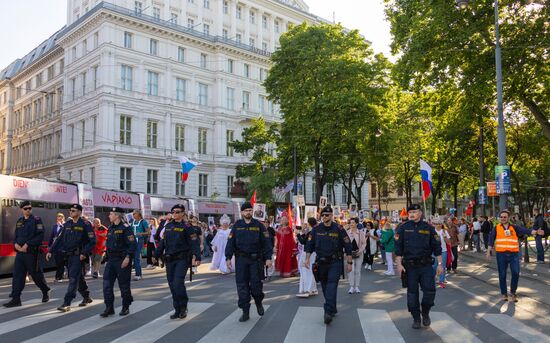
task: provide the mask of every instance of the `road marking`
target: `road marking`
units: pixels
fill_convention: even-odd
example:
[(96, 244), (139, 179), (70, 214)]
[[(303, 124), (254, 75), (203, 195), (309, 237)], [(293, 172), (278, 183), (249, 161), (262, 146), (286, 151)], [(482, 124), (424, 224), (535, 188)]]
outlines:
[(169, 318), (172, 312), (168, 313), (121, 337), (111, 342), (112, 343), (130, 342), (135, 343), (144, 343), (153, 342), (161, 338), (181, 326), (187, 323), (195, 317), (203, 312), (213, 305), (213, 303), (189, 303), (188, 306), (189, 311), (187, 317), (183, 320), (172, 320)]
[[(74, 323), (49, 332), (26, 341), (27, 343), (34, 342), (38, 343), (45, 342), (61, 342), (59, 341), (67, 342), (120, 320), (124, 319), (128, 316), (119, 316), (118, 313), (121, 309), (121, 307), (115, 308), (115, 315), (107, 318), (103, 318), (97, 313), (90, 317), (78, 321)], [(139, 312), (160, 302), (155, 301), (135, 301), (129, 309), (133, 312)]]
[(284, 343), (297, 343), (310, 341), (311, 342), (325, 342), (326, 326), (323, 322), (324, 309), (320, 307), (312, 307), (300, 306), (293, 319), (292, 323), (284, 341)]
[(72, 306), (70, 311), (66, 312), (61, 312), (56, 309), (52, 309), (44, 311), (30, 315), (18, 318), (6, 322), (0, 323), (0, 333), (3, 334), (20, 329), (42, 322), (77, 311), (95, 306), (101, 303), (98, 301), (94, 300), (94, 302), (84, 307)]
[[(0, 315), (6, 314), (14, 311), (21, 310), (32, 307), (42, 304), (46, 304), (47, 303), (42, 303), (41, 299), (34, 299), (27, 301), (23, 302), (23, 305), (18, 307), (6, 308), (4, 307), (0, 308)], [(59, 299), (50, 299), (50, 302), (54, 302), (58, 300)]]
[(361, 325), (366, 342), (381, 342), (404, 343), (405, 341), (393, 322), (387, 311), (383, 310), (369, 309), (357, 309)]
[(430, 328), (445, 342), (448, 343), (481, 343), (483, 342), (467, 329), (465, 328), (447, 314), (448, 313), (441, 312), (430, 312), (430, 317), (432, 321)]
[[(206, 281), (204, 281), (189, 287), (186, 287), (187, 292), (188, 291), (200, 286), (206, 283)], [(170, 294), (162, 298), (165, 299), (163, 300), (171, 298), (173, 296)]]
[[(232, 313), (200, 340), (198, 343), (212, 343), (216, 342), (225, 343), (239, 343), (244, 339), (256, 324), (260, 318), (257, 314), (255, 310), (250, 311), (251, 316), (249, 320), (243, 323), (239, 322), (238, 320), (242, 313), (241, 308)], [(270, 305), (264, 305), (264, 309), (267, 311)]]
[(536, 330), (531, 328), (519, 321), (505, 314), (485, 314), (481, 317), (489, 323), (510, 336), (523, 343), (535, 343), (550, 342), (550, 337)]

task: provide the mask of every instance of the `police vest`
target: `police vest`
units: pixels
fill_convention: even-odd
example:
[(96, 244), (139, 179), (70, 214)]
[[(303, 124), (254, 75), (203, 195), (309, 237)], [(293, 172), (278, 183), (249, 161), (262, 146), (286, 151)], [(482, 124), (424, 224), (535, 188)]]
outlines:
[(505, 230), (502, 224), (498, 224), (496, 227), (496, 231), (495, 248), (496, 252), (519, 252), (519, 248), (518, 239), (515, 228), (511, 225), (507, 226), (510, 233), (509, 235), (506, 235)]

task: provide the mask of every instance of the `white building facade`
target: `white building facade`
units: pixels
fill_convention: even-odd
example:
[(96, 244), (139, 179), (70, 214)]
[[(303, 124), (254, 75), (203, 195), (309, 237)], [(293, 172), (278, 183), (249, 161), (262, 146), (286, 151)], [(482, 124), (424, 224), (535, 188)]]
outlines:
[[(88, 183), (96, 187), (139, 192), (168, 197), (182, 196), (200, 199), (228, 200), (230, 187), (235, 179), (236, 165), (249, 161), (247, 157), (233, 152), (227, 143), (240, 137), (251, 118), (262, 116), (271, 123), (281, 120), (277, 108), (269, 101), (262, 83), (268, 74), (270, 54), (277, 48), (279, 37), (292, 25), (304, 22), (317, 23), (321, 19), (309, 13), (307, 5), (300, 0), (137, 0), (68, 0), (67, 25), (23, 59), (17, 60), (0, 74), (0, 116), (2, 120), (0, 146), (0, 169), (2, 173), (57, 178)], [(181, 184), (178, 157), (182, 155), (202, 163), (192, 172), (186, 184)], [(313, 201), (312, 179), (308, 176), (305, 189), (307, 202)], [(363, 199), (369, 199), (366, 187)]]

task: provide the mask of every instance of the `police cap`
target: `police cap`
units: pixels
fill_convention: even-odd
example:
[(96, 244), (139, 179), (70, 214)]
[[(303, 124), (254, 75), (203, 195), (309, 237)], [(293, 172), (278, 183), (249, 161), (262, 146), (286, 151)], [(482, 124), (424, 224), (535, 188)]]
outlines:
[(119, 207), (114, 207), (110, 209), (111, 212), (118, 213), (124, 213), (123, 209)]
[(185, 206), (182, 204), (174, 204), (176, 205), (172, 206), (171, 211), (172, 212), (176, 209), (178, 209), (182, 211), (183, 212), (185, 212)]
[(321, 214), (333, 214), (333, 210), (331, 206), (329, 205), (325, 206), (321, 211)]
[(417, 210), (421, 210), (422, 212), (422, 209), (420, 205), (418, 204), (411, 204), (407, 209), (407, 211)]
[(19, 207), (22, 208), (26, 207), (27, 206), (31, 206), (31, 202), (29, 201), (22, 201), (24, 202), (20, 203)]
[(241, 211), (244, 211), (248, 209), (252, 209), (253, 207), (251, 203), (250, 202), (246, 202), (241, 205)]
[(75, 209), (77, 210), (82, 211), (82, 206), (79, 204), (72, 204), (70, 207), (70, 209)]

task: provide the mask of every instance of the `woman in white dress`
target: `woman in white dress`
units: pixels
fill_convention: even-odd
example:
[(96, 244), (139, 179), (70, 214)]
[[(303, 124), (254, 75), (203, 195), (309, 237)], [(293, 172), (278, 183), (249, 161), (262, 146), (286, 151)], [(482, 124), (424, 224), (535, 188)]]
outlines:
[(300, 275), (299, 292), (296, 296), (299, 297), (306, 298), (310, 296), (318, 295), (317, 284), (313, 275), (312, 266), (316, 258), (315, 252), (312, 253), (309, 266), (306, 269), (305, 264), (306, 254), (304, 251), (304, 247), (307, 241), (308, 235), (312, 228), (318, 224), (315, 218), (309, 218), (305, 227), (302, 231), (297, 233), (298, 243), (298, 249), (299, 253), (298, 258), (298, 266)]
[[(232, 271), (227, 269), (227, 265), (225, 261), (225, 250), (230, 232), (229, 226), (230, 222), (230, 218), (225, 213), (220, 220), (221, 227), (217, 231), (216, 235), (214, 237), (211, 242), (213, 251), (214, 252), (210, 269), (213, 270), (220, 270), (222, 274), (228, 274)], [(234, 258), (232, 261), (232, 270), (234, 270)]]

